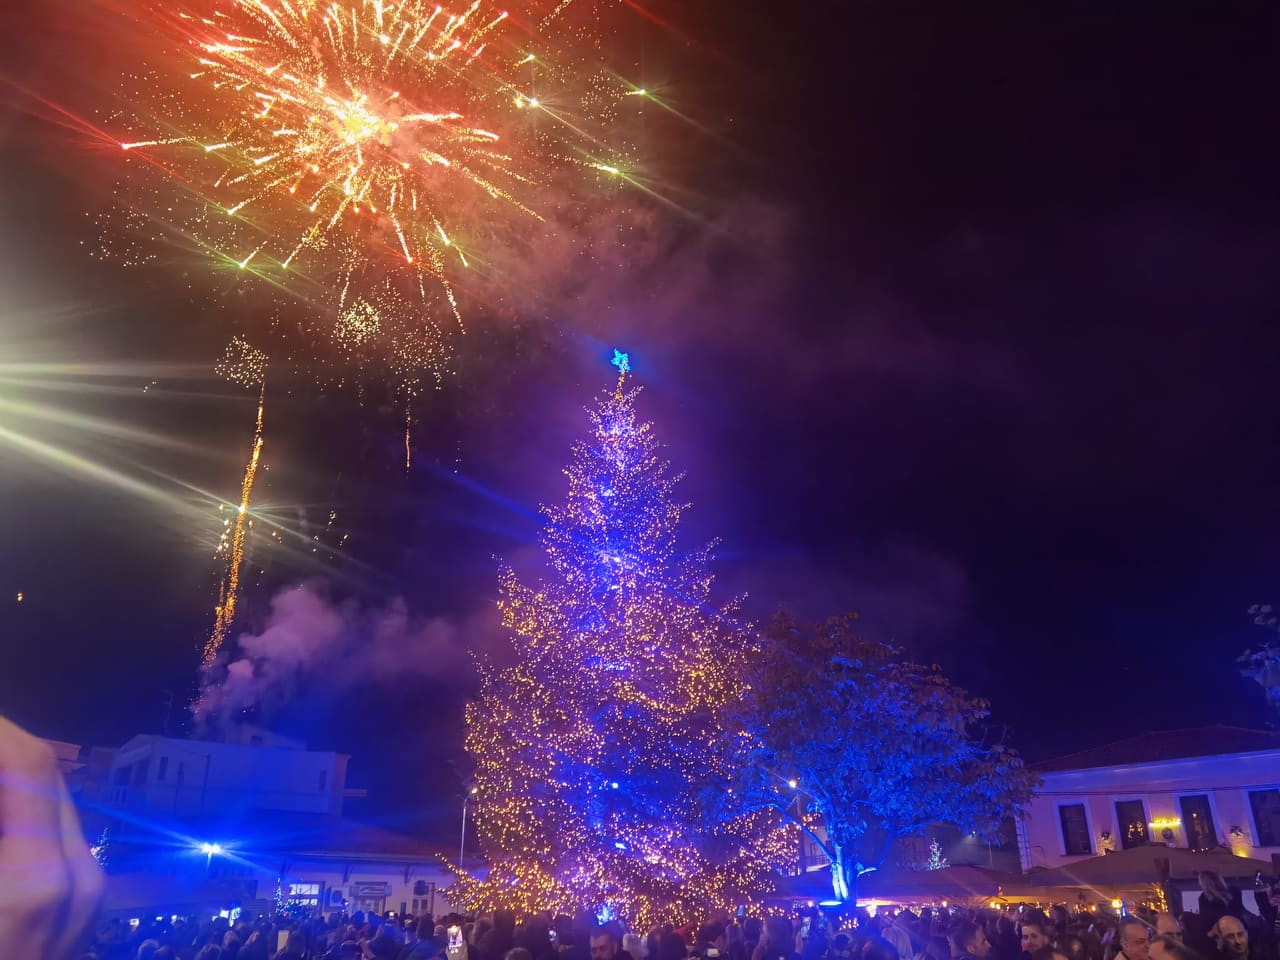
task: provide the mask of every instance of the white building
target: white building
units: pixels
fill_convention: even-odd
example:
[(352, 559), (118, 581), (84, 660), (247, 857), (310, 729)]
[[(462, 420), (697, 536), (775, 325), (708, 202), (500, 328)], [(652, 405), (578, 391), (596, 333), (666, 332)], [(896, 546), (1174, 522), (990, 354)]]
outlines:
[(1280, 733), (1219, 726), (1145, 734), (1034, 766), (1044, 781), (1016, 826), (1022, 868), (1056, 867), (1103, 853), (1151, 843), (1201, 850), (1227, 847), (1235, 854), (1264, 860), (1280, 852)]
[(290, 815), (286, 817), (255, 816), (248, 824), (257, 834), (239, 842), (232, 839), (210, 865), (211, 876), (227, 880), (237, 880), (257, 913), (269, 910), (279, 884), (286, 901), (323, 910), (419, 916), (429, 913), (438, 917), (453, 911), (443, 892), (455, 879), (441, 856), (426, 844), (382, 829), (322, 815)]
[(216, 912), (238, 907), (250, 915), (275, 911), (277, 895), (301, 907), (417, 916), (452, 912), (442, 892), (455, 878), (443, 859), (428, 843), (343, 818), (344, 801), (366, 793), (346, 786), (348, 755), (307, 749), (303, 743), (253, 728), (240, 728), (235, 742), (192, 740), (139, 734), (114, 751), (49, 741), (81, 804), (91, 837), (108, 828), (106, 909), (109, 915), (125, 917)]
[(221, 742), (172, 738), (154, 735), (136, 735), (114, 753), (106, 785), (99, 785), (100, 801), (113, 808), (132, 813), (161, 814), (176, 817), (198, 817), (254, 809), (341, 815), (346, 798), (363, 796), (363, 792), (346, 789), (348, 755), (307, 750), (302, 743), (250, 728), (244, 733), (242, 742)]

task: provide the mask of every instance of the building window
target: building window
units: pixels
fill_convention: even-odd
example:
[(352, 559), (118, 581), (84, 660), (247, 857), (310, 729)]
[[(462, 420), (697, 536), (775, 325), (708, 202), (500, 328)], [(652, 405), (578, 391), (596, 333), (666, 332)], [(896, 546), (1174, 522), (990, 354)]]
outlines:
[(133, 781), (134, 785), (141, 785), (146, 783), (149, 770), (150, 761), (149, 758), (140, 761), (135, 765)]
[(1209, 800), (1206, 794), (1180, 797), (1180, 802), (1183, 824), (1188, 846), (1191, 850), (1200, 851), (1212, 850), (1218, 845), (1217, 834), (1213, 819)]
[(319, 773), (319, 782), (318, 789), (321, 793), (326, 789), (327, 779), (327, 770), (323, 769)]
[(1086, 856), (1092, 854), (1092, 844), (1084, 804), (1074, 804), (1059, 807), (1059, 811), (1065, 855)]
[(163, 756), (159, 758), (156, 781), (161, 782), (165, 781), (168, 765), (168, 756)]
[(1145, 845), (1149, 840), (1147, 819), (1144, 802), (1140, 800), (1116, 801), (1115, 806), (1120, 839), (1123, 848), (1128, 849)]
[(1273, 847), (1280, 846), (1280, 788), (1248, 792), (1254, 820), (1256, 845), (1263, 847)]
[(181, 786), (184, 782), (184, 777), (185, 771), (183, 762), (179, 761), (176, 771), (176, 781), (178, 786)]
[(320, 904), (321, 884), (317, 883), (306, 882), (302, 883), (289, 883), (288, 903), (308, 909), (318, 908)]
[(113, 779), (114, 785), (121, 786), (125, 786), (129, 785), (132, 769), (132, 765), (125, 765), (116, 769), (113, 775)]

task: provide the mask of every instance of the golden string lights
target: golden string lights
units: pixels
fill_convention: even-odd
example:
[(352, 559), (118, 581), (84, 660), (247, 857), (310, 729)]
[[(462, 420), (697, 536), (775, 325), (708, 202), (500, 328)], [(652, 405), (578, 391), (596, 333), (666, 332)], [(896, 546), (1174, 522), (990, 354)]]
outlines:
[(565, 502), (545, 509), (541, 540), (547, 558), (546, 577), (531, 583), (506, 568), (499, 579), (499, 607), (516, 655), (507, 667), (481, 662), (481, 699), (468, 705), (466, 744), (476, 766), (476, 824), (490, 869), (484, 879), (462, 875), (453, 900), (479, 912), (508, 906), (522, 912), (569, 911), (587, 905), (625, 916), (640, 928), (665, 920), (683, 923), (748, 902), (765, 887), (768, 867), (793, 862), (798, 838), (771, 810), (718, 818), (707, 799), (726, 789), (743, 757), (736, 745), (732, 707), (738, 702), (754, 646), (751, 634), (736, 621), (735, 608), (713, 605), (709, 547), (686, 555), (677, 549), (677, 531), (684, 506), (651, 427), (635, 415), (636, 391), (625, 388), (630, 359), (617, 351), (618, 383), (592, 411), (590, 438), (575, 445)]

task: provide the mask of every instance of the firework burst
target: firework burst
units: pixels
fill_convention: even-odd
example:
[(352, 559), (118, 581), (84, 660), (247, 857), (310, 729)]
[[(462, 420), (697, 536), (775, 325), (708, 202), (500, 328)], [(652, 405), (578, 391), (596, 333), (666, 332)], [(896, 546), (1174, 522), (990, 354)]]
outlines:
[[(149, 180), (159, 171), (185, 186), (193, 215), (169, 226), (229, 268), (252, 272), (333, 310), (330, 291), (378, 284), (391, 274), (417, 293), (416, 314), (430, 304), (429, 287), (442, 295), (455, 323), (462, 323), (455, 291), (459, 275), (475, 266), (492, 269), (494, 237), (515, 220), (542, 220), (540, 191), (565, 167), (612, 171), (605, 133), (630, 87), (612, 75), (584, 65), (580, 53), (555, 49), (555, 40), (574, 38), (574, 31), (560, 30), (566, 9), (550, 17), (496, 7), (488, 0), (466, 0), (454, 9), (421, 0), (213, 0), (199, 8), (165, 8), (156, 19), (189, 50), (188, 73), (137, 123), (150, 135), (121, 141), (124, 150), (144, 161)], [(152, 77), (141, 88), (165, 87)]]
[[(508, 8), (481, 0), (182, 0), (155, 4), (138, 24), (150, 50), (128, 80), (119, 141), (127, 163), (117, 192), (124, 227), (105, 236), (101, 256), (131, 265), (147, 261), (158, 237), (270, 293), (270, 308), (238, 312), (234, 323), (270, 351), (271, 360), (341, 385), (349, 379), (387, 378), (404, 404), (406, 469), (411, 461), (412, 404), (427, 382), (439, 385), (451, 358), (450, 337), (462, 329), (461, 292), (502, 290), (508, 265), (525, 263), (551, 232), (550, 215), (581, 199), (576, 186), (616, 180), (629, 148), (613, 133), (620, 105), (637, 90), (601, 63), (606, 13), (615, 0), (514, 1)], [(213, 662), (234, 621), (255, 479), (262, 450), (267, 354), (242, 338), (233, 341), (218, 373), (259, 393), (254, 436), (234, 517), (224, 514), (222, 554), (227, 564), (205, 663)]]

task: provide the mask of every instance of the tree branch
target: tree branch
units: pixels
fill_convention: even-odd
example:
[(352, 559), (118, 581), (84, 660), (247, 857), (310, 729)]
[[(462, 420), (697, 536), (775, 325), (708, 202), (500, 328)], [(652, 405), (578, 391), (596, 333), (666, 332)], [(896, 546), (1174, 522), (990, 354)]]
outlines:
[(809, 836), (813, 841), (832, 862), (837, 861), (834, 846), (829, 840), (824, 840), (820, 837), (806, 824), (789, 811), (791, 804), (775, 803), (775, 807), (779, 810), (785, 820), (792, 822), (800, 828), (802, 832)]

